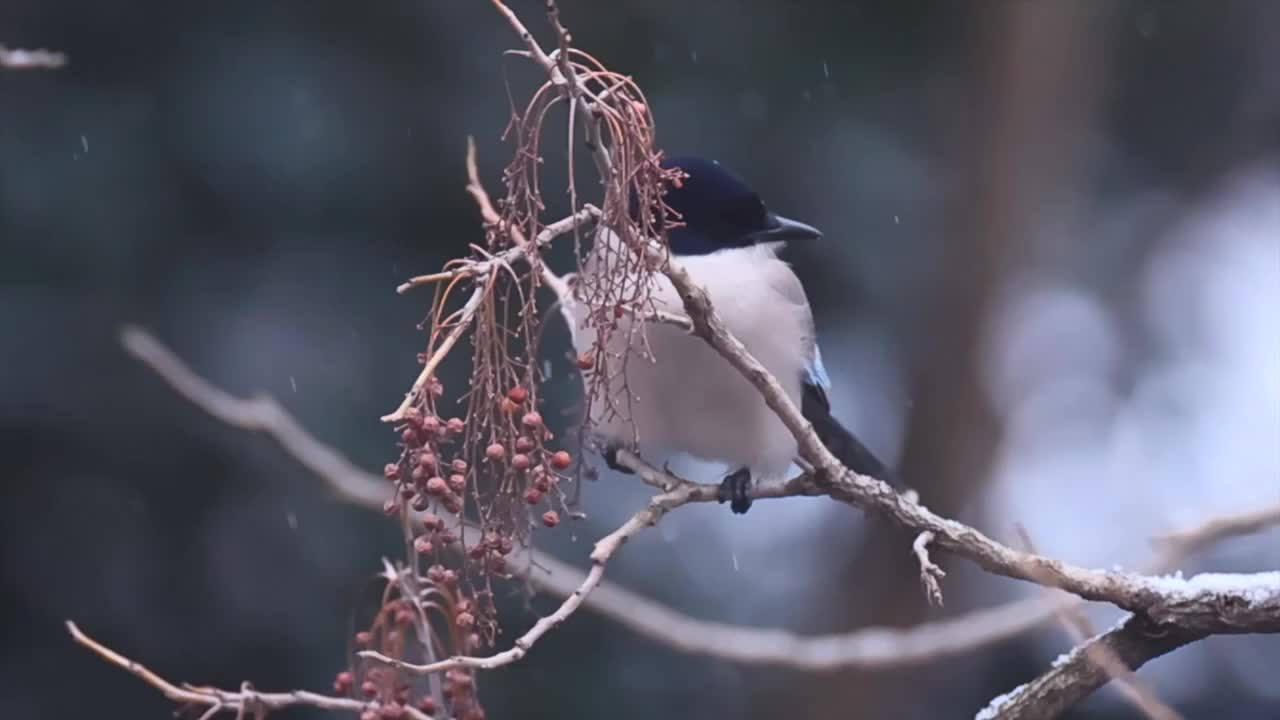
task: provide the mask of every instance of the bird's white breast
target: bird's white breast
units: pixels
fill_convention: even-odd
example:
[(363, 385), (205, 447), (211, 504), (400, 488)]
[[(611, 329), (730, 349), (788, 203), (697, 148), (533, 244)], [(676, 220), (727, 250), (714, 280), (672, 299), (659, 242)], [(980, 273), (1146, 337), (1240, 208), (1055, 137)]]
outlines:
[[(628, 354), (625, 377), (612, 378), (608, 390), (623, 415), (611, 415), (602, 396), (593, 397), (590, 408), (596, 431), (610, 440), (637, 444), (642, 452), (685, 452), (702, 459), (726, 462), (730, 471), (747, 466), (755, 477), (775, 478), (784, 474), (797, 453), (794, 440), (754, 387), (705, 341), (669, 324), (650, 322), (644, 328), (652, 358), (645, 358), (639, 333), (628, 332), (629, 315), (607, 341), (610, 356)], [(814, 347), (812, 316), (799, 280), (771, 247), (758, 246), (678, 259), (694, 281), (705, 289), (728, 330), (773, 374), (793, 402), (800, 403), (802, 373)], [(656, 309), (683, 314), (683, 305), (667, 277), (654, 274), (651, 295)], [(574, 341), (579, 352), (591, 351), (597, 335), (585, 323), (585, 307), (574, 311), (578, 323)]]

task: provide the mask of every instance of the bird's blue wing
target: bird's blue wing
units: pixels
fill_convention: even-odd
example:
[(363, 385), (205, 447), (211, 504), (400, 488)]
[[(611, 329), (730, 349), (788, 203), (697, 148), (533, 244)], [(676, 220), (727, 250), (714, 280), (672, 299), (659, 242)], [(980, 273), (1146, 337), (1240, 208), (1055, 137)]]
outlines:
[(803, 384), (817, 395), (824, 407), (829, 407), (827, 392), (831, 386), (831, 381), (823, 364), (819, 347), (815, 342), (813, 348), (812, 355), (806, 365), (804, 371)]

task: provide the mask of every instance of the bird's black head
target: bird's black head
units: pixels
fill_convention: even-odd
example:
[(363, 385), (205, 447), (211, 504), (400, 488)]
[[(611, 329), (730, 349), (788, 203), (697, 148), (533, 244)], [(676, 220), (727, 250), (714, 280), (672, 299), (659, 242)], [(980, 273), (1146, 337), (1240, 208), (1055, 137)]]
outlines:
[(662, 160), (663, 169), (680, 168), (687, 176), (680, 181), (669, 185), (664, 199), (667, 206), (680, 216), (674, 219), (683, 225), (671, 229), (668, 234), (671, 253), (679, 255), (702, 255), (725, 249), (747, 247), (755, 244), (821, 238), (821, 233), (811, 226), (784, 218), (768, 210), (756, 192), (739, 178), (717, 162), (697, 157), (679, 157)]

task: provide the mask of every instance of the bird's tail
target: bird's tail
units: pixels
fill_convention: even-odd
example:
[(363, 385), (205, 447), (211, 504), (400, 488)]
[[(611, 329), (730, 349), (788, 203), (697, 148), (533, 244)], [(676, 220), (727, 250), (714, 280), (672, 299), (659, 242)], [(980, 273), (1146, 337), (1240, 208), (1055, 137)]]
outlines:
[(802, 413), (812, 425), (818, 437), (843, 465), (858, 474), (871, 476), (888, 484), (900, 492), (908, 489), (895, 472), (878, 459), (873, 453), (832, 415), (824, 394), (814, 386), (806, 386), (802, 399)]

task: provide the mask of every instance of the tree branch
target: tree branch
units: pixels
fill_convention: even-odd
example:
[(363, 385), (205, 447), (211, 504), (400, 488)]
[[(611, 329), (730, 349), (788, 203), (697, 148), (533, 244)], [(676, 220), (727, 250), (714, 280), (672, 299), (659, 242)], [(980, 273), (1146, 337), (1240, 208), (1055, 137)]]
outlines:
[[(87, 635), (73, 622), (66, 621), (66, 627), (74, 641), (110, 663), (127, 671), (161, 692), (167, 698), (180, 704), (208, 707), (208, 711), (201, 716), (201, 720), (207, 720), (221, 712), (236, 713), (238, 717), (244, 717), (246, 713), (281, 709), (294, 706), (309, 706), (323, 709), (354, 712), (379, 711), (382, 706), (378, 701), (365, 701), (331, 696), (305, 691), (266, 693), (255, 691), (246, 683), (239, 692), (207, 687), (181, 686), (175, 685), (144, 666), (110, 649)], [(418, 720), (431, 720), (429, 716), (412, 707), (398, 706), (405, 716)]]
[(1120, 625), (1078, 646), (1055, 662), (1051, 670), (1031, 682), (995, 699), (976, 715), (975, 720), (1026, 720), (1055, 717), (1107, 683), (1113, 677), (1106, 667), (1091, 658), (1098, 656), (1114, 657), (1127, 668), (1137, 669), (1150, 660), (1212, 634), (1206, 630), (1156, 623), (1140, 615), (1129, 615)]
[[(1057, 608), (1078, 606), (1079, 600), (1068, 596), (1037, 597), (904, 629), (872, 627), (832, 635), (804, 636), (778, 629), (736, 626), (693, 618), (617, 585), (602, 581), (585, 601), (586, 606), (639, 634), (682, 651), (744, 663), (828, 672), (844, 668), (881, 669), (911, 666), (962, 653), (1013, 637), (1052, 618)], [(346, 501), (378, 512), (391, 490), (384, 478), (364, 471), (310, 434), (270, 397), (238, 398), (219, 389), (187, 367), (180, 358), (144, 330), (129, 326), (121, 332), (122, 344), (129, 353), (193, 405), (230, 426), (266, 434)], [(516, 574), (528, 570), (534, 587), (561, 597), (568, 597), (584, 585), (584, 572), (545, 553), (530, 550), (525, 567), (512, 564)], [(618, 461), (634, 471), (641, 480), (665, 493), (689, 482), (654, 467), (626, 450), (618, 452)], [(1200, 528), (1214, 528), (1212, 535), (1202, 529), (1187, 529), (1186, 534), (1214, 540), (1267, 528), (1229, 516), (1210, 520)], [(755, 499), (815, 494), (822, 491), (812, 479), (803, 475), (782, 483), (763, 484), (755, 489)], [(1166, 552), (1152, 571), (1167, 571), (1176, 556)], [(693, 483), (709, 502), (719, 485)]]
[[(1181, 720), (1181, 715), (1158, 698), (1152, 689), (1139, 679), (1130, 667), (1103, 643), (1088, 643), (1090, 637), (1097, 634), (1085, 614), (1078, 607), (1064, 606), (1058, 610), (1058, 616), (1073, 645), (1084, 647), (1086, 656), (1114, 680), (1123, 697), (1138, 709), (1150, 720)], [(1036, 552), (1034, 543), (1024, 527), (1020, 525), (1016, 529), (1027, 551)]]

